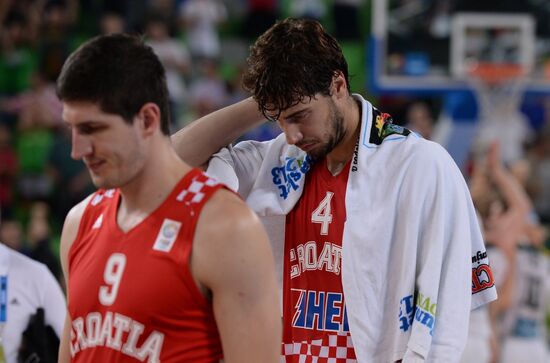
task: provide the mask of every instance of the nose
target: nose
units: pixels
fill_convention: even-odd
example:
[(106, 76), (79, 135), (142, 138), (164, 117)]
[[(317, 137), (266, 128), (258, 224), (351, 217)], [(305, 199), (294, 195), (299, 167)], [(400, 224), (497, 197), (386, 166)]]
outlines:
[(89, 138), (78, 133), (78, 131), (73, 129), (72, 132), (72, 140), (71, 157), (76, 160), (82, 159), (83, 157), (92, 153), (92, 144)]
[(297, 143), (303, 139), (303, 135), (301, 132), (298, 124), (285, 124), (287, 125), (283, 125), (283, 131), (285, 134), (286, 140), (288, 144), (293, 145)]

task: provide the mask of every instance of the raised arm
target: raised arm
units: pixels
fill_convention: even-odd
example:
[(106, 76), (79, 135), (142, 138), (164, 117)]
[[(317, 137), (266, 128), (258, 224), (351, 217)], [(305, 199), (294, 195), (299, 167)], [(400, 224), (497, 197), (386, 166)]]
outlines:
[(192, 166), (202, 166), (208, 162), (209, 158), (221, 148), (228, 145), (247, 131), (263, 122), (264, 118), (259, 111), (256, 102), (251, 98), (249, 98), (216, 111), (201, 118), (191, 123), (184, 128), (172, 135), (172, 142), (177, 153), (185, 162)]
[(220, 190), (205, 206), (197, 226), (191, 260), (191, 268), (194, 276), (202, 285), (211, 291), (214, 313), (221, 339), (225, 363), (244, 363), (251, 362), (274, 363), (279, 362), (281, 346), (281, 315), (273, 259), (267, 236), (258, 218), (241, 200), (227, 190)]
[[(63, 227), (60, 245), (60, 253), (61, 265), (65, 281), (67, 296), (67, 305), (68, 303), (69, 291), (68, 259), (68, 255), (70, 248), (76, 237), (80, 223), (81, 218), (90, 197), (73, 207), (66, 217)], [(72, 320), (68, 311), (67, 312), (60, 344), (58, 363), (67, 363), (71, 361), (69, 346), (70, 346), (70, 332)]]
[(522, 216), (524, 222), (531, 208), (531, 203), (521, 184), (516, 179), (512, 173), (510, 172), (502, 165), (500, 157), (500, 145), (496, 142), (491, 145), (487, 155), (487, 168), (491, 179), (503, 197), (508, 207), (508, 212), (517, 214)]

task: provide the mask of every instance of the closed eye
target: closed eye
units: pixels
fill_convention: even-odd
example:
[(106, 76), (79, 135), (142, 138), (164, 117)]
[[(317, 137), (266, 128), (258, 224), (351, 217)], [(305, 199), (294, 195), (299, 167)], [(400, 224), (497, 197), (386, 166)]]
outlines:
[(106, 125), (100, 124), (85, 123), (77, 126), (76, 127), (77, 131), (81, 134), (85, 134), (88, 135), (102, 131), (106, 129), (107, 127)]
[(308, 118), (311, 112), (308, 110), (303, 110), (292, 114), (286, 118), (286, 122), (291, 123), (298, 123)]

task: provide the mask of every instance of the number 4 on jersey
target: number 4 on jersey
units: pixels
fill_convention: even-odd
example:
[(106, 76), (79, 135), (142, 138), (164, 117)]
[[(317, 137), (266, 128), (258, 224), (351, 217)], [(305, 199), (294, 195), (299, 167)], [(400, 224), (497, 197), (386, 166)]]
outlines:
[(329, 226), (332, 221), (331, 206), (331, 200), (334, 194), (334, 193), (327, 191), (325, 198), (321, 201), (317, 208), (312, 212), (311, 219), (312, 223), (321, 223), (321, 228), (320, 235), (327, 235), (328, 233)]

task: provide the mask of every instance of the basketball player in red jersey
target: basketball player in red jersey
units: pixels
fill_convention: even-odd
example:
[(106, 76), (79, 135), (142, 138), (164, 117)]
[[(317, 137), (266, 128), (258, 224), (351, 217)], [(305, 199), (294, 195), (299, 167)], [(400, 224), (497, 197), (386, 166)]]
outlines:
[(68, 289), (68, 315), (60, 350), (60, 362), (217, 362), (223, 358), (225, 362), (279, 362), (281, 323), (273, 261), (266, 235), (258, 219), (237, 196), (197, 169), (193, 169), (179, 159), (171, 145), (169, 135), (168, 95), (163, 67), (153, 52), (140, 38), (123, 35), (95, 37), (83, 45), (66, 61), (57, 83), (58, 94), (63, 103), (63, 118), (72, 131), (72, 158), (84, 160), (98, 191), (74, 207), (66, 217), (61, 240), (61, 258)]
[[(337, 41), (316, 21), (304, 19), (285, 19), (272, 26), (251, 47), (242, 83), (254, 96), (198, 121), (172, 137), (178, 154), (192, 165), (200, 165), (210, 158), (207, 172), (225, 181), (241, 195), (265, 223), (275, 253), (283, 296), (283, 360), (287, 363), (318, 362), (351, 363), (424, 362), (458, 362), (466, 340), (470, 310), (497, 298), (476, 215), (466, 183), (452, 158), (442, 147), (392, 123), (390, 116), (379, 111), (363, 97), (350, 91), (347, 62)], [(284, 133), (274, 139), (262, 142), (243, 141), (211, 155), (260, 119), (259, 114), (276, 122)]]

